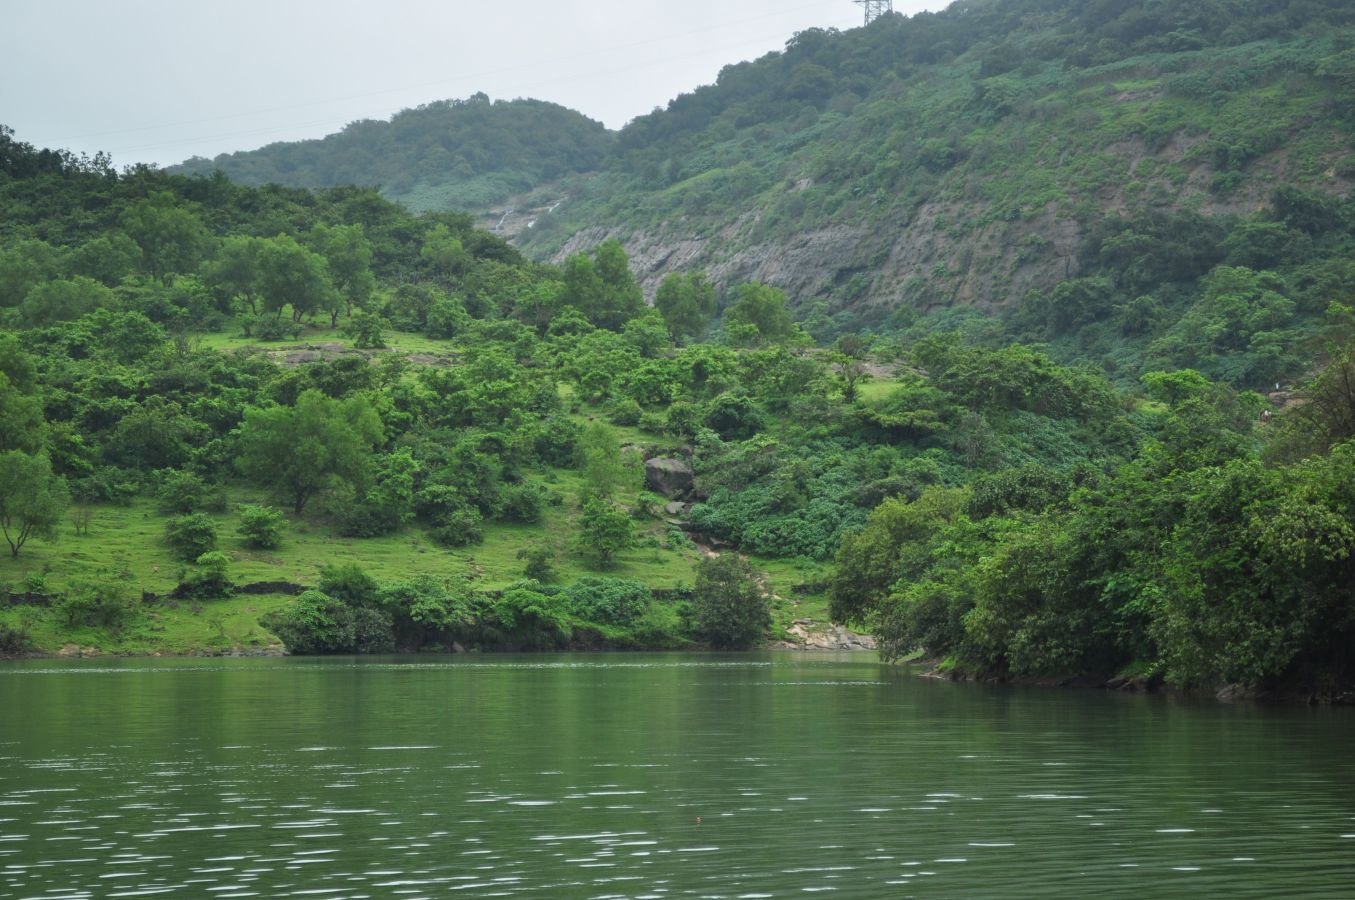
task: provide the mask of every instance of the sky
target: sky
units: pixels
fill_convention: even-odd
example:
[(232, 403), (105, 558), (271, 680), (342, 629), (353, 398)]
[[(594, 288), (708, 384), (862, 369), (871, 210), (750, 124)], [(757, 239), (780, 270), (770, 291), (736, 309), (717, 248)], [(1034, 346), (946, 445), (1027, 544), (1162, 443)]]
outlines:
[[(15, 129), (17, 138), (34, 146), (111, 152), (118, 167), (138, 162), (170, 165), (195, 155), (206, 156), (334, 133), (353, 120), (388, 117), (400, 109), (483, 91), (495, 99), (536, 97), (574, 108), (614, 129), (715, 77), (723, 66), (780, 49), (795, 32), (815, 27), (845, 29), (861, 26), (864, 11), (850, 0), (684, 0), (644, 3), (615, 0), (485, 0), (224, 0), (5, 0), (4, 77), (0, 79), (0, 123)], [(906, 14), (943, 7), (946, 0), (895, 0), (895, 11)]]

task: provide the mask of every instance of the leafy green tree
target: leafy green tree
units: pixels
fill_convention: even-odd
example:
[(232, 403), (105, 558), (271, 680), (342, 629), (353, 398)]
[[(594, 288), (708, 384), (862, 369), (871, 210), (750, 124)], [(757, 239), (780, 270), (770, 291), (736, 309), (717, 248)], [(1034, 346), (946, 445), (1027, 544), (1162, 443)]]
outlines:
[[(340, 298), (348, 316), (353, 314), (354, 307), (365, 308), (375, 288), (375, 278), (371, 270), (373, 252), (360, 224), (329, 226), (321, 224), (312, 232), (312, 239), (317, 249), (327, 262), (329, 274), (336, 290), (334, 297)], [(331, 299), (331, 326), (337, 324), (338, 304)]]
[(351, 607), (371, 606), (380, 603), (380, 585), (364, 570), (357, 563), (331, 563), (323, 566), (320, 572), (317, 589), (325, 594), (342, 602)]
[(414, 488), (419, 466), (407, 449), (381, 457), (376, 463), (375, 471), (353, 502), (346, 503), (340, 515), (342, 532), (348, 536), (371, 537), (394, 533), (414, 518)]
[(38, 453), (45, 441), (46, 427), (39, 398), (25, 394), (16, 387), (0, 365), (0, 451), (16, 450), (28, 453)]
[(125, 209), (119, 219), (124, 231), (141, 248), (144, 268), (154, 278), (166, 284), (171, 274), (193, 271), (206, 253), (209, 243), (209, 236), (198, 214), (180, 203), (171, 191), (152, 191), (145, 199)]
[(427, 263), (440, 275), (445, 278), (451, 278), (464, 273), (474, 263), (474, 257), (465, 248), (461, 240), (444, 224), (437, 224), (425, 237), (420, 256)]
[(247, 409), (240, 432), (240, 453), (237, 464), (245, 475), (271, 485), (290, 498), (294, 513), (301, 516), (308, 501), (336, 479), (351, 483), (363, 477), (370, 467), (372, 450), (384, 440), (382, 422), (369, 401), (361, 396), (342, 401), (330, 399), (314, 389), (302, 392), (294, 407), (279, 406)]
[(385, 585), (378, 592), (378, 603), (393, 619), (398, 646), (416, 649), (437, 643), (446, 646), (456, 641), (468, 641), (480, 631), (480, 607), (468, 584), (460, 578), (444, 579), (422, 574), (401, 582)]
[(365, 654), (390, 652), (395, 647), (391, 616), (383, 610), (367, 606), (351, 606), (318, 590), (301, 593), (292, 606), (265, 616), (260, 623), (279, 636), (290, 653), (297, 655), (319, 655), (352, 653)]
[(57, 603), (58, 613), (69, 627), (101, 627), (119, 629), (135, 616), (139, 603), (130, 586), (130, 571), (105, 571), (90, 576), (73, 580)]
[(770, 607), (756, 574), (749, 563), (733, 552), (703, 559), (698, 568), (692, 603), (692, 627), (699, 637), (717, 649), (746, 649), (755, 645), (763, 638), (771, 625)]
[(194, 446), (206, 438), (207, 429), (185, 412), (179, 403), (160, 396), (153, 396), (124, 414), (108, 440), (105, 451), (110, 461), (130, 467), (144, 467), (149, 469), (180, 468), (188, 462)]
[(725, 321), (733, 337), (736, 332), (744, 336), (740, 343), (759, 345), (784, 343), (790, 340), (794, 332), (794, 324), (787, 306), (786, 294), (779, 289), (758, 283), (749, 283), (737, 287), (735, 303), (725, 311)]
[(194, 562), (194, 569), (183, 572), (176, 594), (180, 596), (203, 600), (219, 599), (229, 597), (234, 591), (235, 587), (230, 577), (230, 568), (231, 558), (225, 553), (218, 551), (209, 551), (198, 557)]
[(654, 599), (652, 592), (644, 583), (634, 580), (617, 578), (585, 577), (566, 588), (564, 594), (571, 613), (584, 621), (623, 627), (630, 627), (643, 616)]
[(584, 498), (611, 499), (618, 491), (639, 489), (641, 476), (641, 464), (634, 454), (629, 455), (623, 452), (611, 430), (604, 424), (595, 422), (586, 427), (577, 444), (582, 463), (583, 493)]
[[(837, 553), (835, 573), (829, 588), (830, 615), (836, 622), (868, 624), (888, 606), (892, 587), (904, 576), (920, 574), (928, 559), (931, 542), (938, 540), (943, 526), (953, 521), (963, 510), (966, 500), (964, 493), (959, 490), (932, 488), (914, 502), (898, 498), (886, 500), (871, 513), (865, 528), (844, 538)], [(917, 648), (907, 645), (902, 648), (903, 655)]]
[(224, 241), (215, 259), (205, 267), (206, 282), (224, 299), (241, 298), (248, 305), (251, 315), (257, 315), (261, 272), (260, 257), (267, 240), (252, 236), (231, 236)]
[(40, 285), (59, 277), (65, 267), (61, 252), (58, 248), (44, 241), (30, 239), (17, 241), (0, 249), (0, 308), (13, 308), (19, 306), (31, 290)]
[(540, 586), (529, 582), (511, 587), (490, 604), (490, 617), (496, 630), (502, 635), (503, 642), (512, 649), (541, 651), (558, 648), (568, 641), (572, 633), (567, 614), (558, 599), (535, 589)]
[(623, 327), (623, 339), (638, 351), (643, 358), (652, 359), (658, 356), (669, 347), (669, 333), (661, 317), (652, 311), (629, 321)]
[(31, 327), (39, 327), (72, 321), (99, 309), (114, 306), (115, 298), (113, 292), (98, 282), (82, 276), (77, 276), (71, 279), (51, 281), (33, 288), (25, 298), (21, 306), (21, 315), (24, 323)]
[(564, 265), (561, 302), (578, 310), (595, 326), (619, 332), (627, 321), (641, 314), (644, 307), (643, 295), (630, 270), (628, 258), (619, 241), (610, 240), (597, 247), (592, 258), (582, 253), (569, 258)]
[(659, 286), (655, 299), (655, 307), (661, 314), (675, 340), (698, 339), (704, 335), (716, 310), (715, 288), (706, 279), (705, 273), (668, 275)]
[(16, 450), (0, 451), (0, 528), (10, 548), (12, 557), (17, 557), (23, 546), (34, 536), (53, 539), (70, 501), (70, 495), (65, 480), (53, 474), (50, 462), (46, 456), (32, 455)]
[(171, 514), (186, 514), (201, 511), (211, 503), (209, 488), (202, 478), (194, 473), (175, 470), (169, 470), (164, 473), (160, 484), (156, 491), (157, 506), (162, 513)]
[(305, 316), (320, 310), (329, 310), (335, 293), (324, 257), (305, 248), (290, 236), (280, 235), (263, 243), (258, 251), (259, 289), (265, 310), (279, 315), (286, 306), (291, 305), (293, 321), (299, 322)]
[(84, 242), (72, 250), (66, 261), (67, 270), (73, 275), (91, 278), (109, 287), (115, 287), (124, 280), (138, 271), (142, 257), (140, 248), (128, 235), (120, 231), (113, 231)]
[(384, 321), (375, 313), (360, 309), (345, 326), (344, 332), (353, 339), (355, 349), (383, 349), (387, 346), (384, 339), (383, 330)]
[(585, 557), (597, 568), (608, 568), (613, 565), (616, 554), (631, 547), (634, 542), (634, 527), (630, 516), (607, 500), (596, 498), (585, 501), (578, 523), (579, 530), (578, 545)]

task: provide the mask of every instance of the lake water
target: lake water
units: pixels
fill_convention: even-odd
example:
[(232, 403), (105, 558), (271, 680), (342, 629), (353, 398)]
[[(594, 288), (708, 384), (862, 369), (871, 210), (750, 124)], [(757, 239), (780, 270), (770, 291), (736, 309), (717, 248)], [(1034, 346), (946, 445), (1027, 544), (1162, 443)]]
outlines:
[(1355, 897), (1355, 713), (1349, 710), (1253, 707), (1054, 689), (1009, 689), (931, 681), (863, 655), (782, 655), (631, 655), (423, 658), (351, 661), (302, 659), (31, 662), (0, 664), (0, 898), (237, 897), (384, 898), (454, 897), (931, 897)]

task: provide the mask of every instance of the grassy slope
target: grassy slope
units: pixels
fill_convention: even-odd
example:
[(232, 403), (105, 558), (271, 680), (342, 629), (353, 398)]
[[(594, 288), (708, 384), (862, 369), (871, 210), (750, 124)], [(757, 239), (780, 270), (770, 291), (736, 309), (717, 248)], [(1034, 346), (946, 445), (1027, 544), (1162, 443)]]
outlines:
[[(276, 502), (264, 490), (239, 483), (229, 488), (227, 510), (209, 514), (216, 521), (221, 549), (232, 557), (231, 577), (238, 584), (282, 581), (312, 586), (322, 565), (354, 561), (379, 581), (399, 580), (420, 573), (464, 576), (483, 588), (500, 588), (523, 576), (518, 550), (543, 543), (557, 551), (558, 584), (567, 584), (583, 576), (600, 574), (635, 579), (657, 589), (692, 584), (700, 552), (690, 548), (666, 548), (666, 524), (655, 519), (636, 523), (641, 545), (620, 555), (614, 567), (601, 574), (589, 568), (574, 547), (578, 473), (569, 469), (538, 472), (561, 504), (547, 506), (540, 526), (486, 523), (484, 543), (450, 550), (433, 543), (418, 525), (386, 537), (364, 539), (343, 537), (316, 510), (300, 520), (290, 516), (282, 547), (274, 551), (250, 550), (236, 536), (240, 504)], [(175, 589), (181, 567), (162, 541), (166, 520), (150, 499), (141, 497), (128, 507), (96, 506), (85, 536), (65, 526), (55, 542), (30, 541), (18, 558), (0, 557), (0, 586), (19, 592), (29, 587), (45, 594), (59, 594), (72, 580), (126, 567), (136, 591), (164, 595)], [(278, 642), (257, 623), (261, 615), (290, 601), (287, 596), (271, 595), (195, 604), (157, 604), (120, 632), (92, 628), (68, 629), (51, 611), (35, 607), (0, 607), (0, 625), (24, 625), (42, 652), (55, 653), (68, 643), (122, 654), (176, 654), (267, 649)], [(754, 559), (770, 591), (782, 599), (774, 601), (774, 635), (781, 636), (795, 618), (827, 620), (824, 595), (794, 595), (792, 586), (823, 580), (823, 567), (783, 560)], [(453, 345), (418, 335), (396, 334), (389, 339), (392, 350), (402, 353), (447, 353)], [(225, 351), (260, 344), (226, 332), (202, 336), (203, 345)], [(340, 340), (327, 329), (314, 329), (297, 343), (261, 345), (271, 350), (300, 349), (310, 343)], [(611, 426), (620, 444), (661, 442), (665, 439), (634, 429)], [(577, 418), (590, 421), (594, 416), (587, 410)]]

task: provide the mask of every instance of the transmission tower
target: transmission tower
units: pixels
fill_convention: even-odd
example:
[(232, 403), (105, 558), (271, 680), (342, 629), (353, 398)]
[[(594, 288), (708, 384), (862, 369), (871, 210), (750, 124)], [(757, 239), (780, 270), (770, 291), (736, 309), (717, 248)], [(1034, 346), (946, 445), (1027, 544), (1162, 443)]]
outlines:
[(880, 17), (893, 12), (893, 0), (853, 0), (856, 4), (864, 7), (865, 17), (865, 25), (869, 25)]

